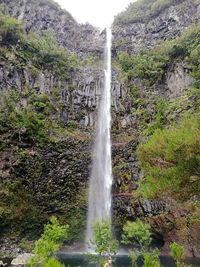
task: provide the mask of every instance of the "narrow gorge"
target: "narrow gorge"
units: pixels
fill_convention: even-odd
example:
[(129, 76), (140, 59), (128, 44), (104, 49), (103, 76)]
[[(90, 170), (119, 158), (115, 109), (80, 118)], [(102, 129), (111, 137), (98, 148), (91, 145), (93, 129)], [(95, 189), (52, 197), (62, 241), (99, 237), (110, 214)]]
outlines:
[[(85, 239), (88, 195), (88, 184), (92, 169), (92, 155), (97, 111), (104, 86), (104, 47), (106, 40), (106, 30), (101, 31), (89, 24), (80, 24), (66, 11), (55, 2), (50, 0), (0, 0), (0, 175), (0, 256), (4, 257), (30, 251), (52, 215), (56, 216), (61, 223), (69, 225), (70, 231), (64, 246), (80, 249)], [(113, 180), (112, 187), (112, 224), (117, 240), (121, 239), (123, 227), (127, 220), (134, 221), (138, 219), (150, 224), (152, 231), (152, 244), (160, 247), (162, 255), (170, 255), (170, 243), (175, 242), (183, 244), (187, 257), (200, 258), (200, 155), (199, 137), (200, 131), (200, 4), (199, 0), (139, 0), (128, 6), (126, 10), (116, 16), (112, 25), (112, 51), (111, 113), (112, 167)]]

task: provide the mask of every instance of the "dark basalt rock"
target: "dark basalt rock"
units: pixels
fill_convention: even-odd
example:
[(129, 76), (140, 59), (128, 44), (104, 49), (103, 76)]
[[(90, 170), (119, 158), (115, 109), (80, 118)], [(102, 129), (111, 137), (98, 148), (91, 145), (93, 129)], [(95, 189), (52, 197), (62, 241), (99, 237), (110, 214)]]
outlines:
[(162, 42), (168, 39), (172, 39), (178, 36), (186, 29), (192, 24), (198, 23), (200, 20), (200, 4), (196, 2), (192, 1), (182, 1), (183, 3), (178, 4), (178, 3), (166, 8), (159, 13), (153, 16), (142, 22), (136, 22), (125, 24), (121, 24), (114, 21), (113, 32), (114, 39), (113, 42), (113, 53), (115, 54), (119, 51), (125, 51), (131, 54), (136, 53), (143, 50), (152, 48), (158, 45)]

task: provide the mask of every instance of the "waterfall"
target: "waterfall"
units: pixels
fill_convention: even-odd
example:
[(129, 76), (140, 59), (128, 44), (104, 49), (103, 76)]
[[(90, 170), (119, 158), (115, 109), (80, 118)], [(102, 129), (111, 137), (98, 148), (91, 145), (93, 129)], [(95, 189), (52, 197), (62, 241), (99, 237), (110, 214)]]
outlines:
[(110, 135), (111, 121), (111, 59), (111, 51), (112, 37), (111, 28), (107, 26), (106, 31), (106, 38), (105, 57), (104, 68), (105, 78), (104, 89), (102, 94), (98, 112), (98, 116), (96, 134), (93, 153), (93, 161), (91, 174), (89, 186), (89, 196), (87, 226), (86, 241), (91, 240), (93, 235), (92, 230), (92, 224), (98, 220), (109, 219), (111, 223), (111, 196), (112, 178), (111, 155), (111, 139)]

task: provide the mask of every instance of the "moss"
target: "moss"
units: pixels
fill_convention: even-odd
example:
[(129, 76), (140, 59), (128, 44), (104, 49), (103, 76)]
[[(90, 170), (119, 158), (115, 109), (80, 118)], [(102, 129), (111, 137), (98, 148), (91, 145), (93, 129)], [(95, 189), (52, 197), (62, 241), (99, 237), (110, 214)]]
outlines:
[[(20, 246), (26, 248), (29, 240), (35, 240), (40, 234), (44, 225), (52, 214), (54, 214), (59, 217), (61, 221), (70, 225), (70, 231), (69, 242), (76, 240), (84, 240), (84, 230), (86, 226), (86, 204), (87, 192), (85, 188), (86, 184), (85, 178), (79, 177), (76, 172), (80, 172), (81, 168), (77, 162), (83, 162), (83, 156), (86, 161), (86, 153), (81, 153), (83, 143), (72, 139), (67, 142), (47, 143), (45, 148), (36, 148), (19, 148), (15, 151), (10, 152), (15, 161), (15, 165), (9, 168), (9, 177), (12, 177), (12, 182), (6, 179), (0, 191), (0, 225), (3, 236), (13, 237), (13, 239), (24, 239)], [(64, 160), (68, 162), (64, 172), (61, 171)], [(73, 151), (68, 155), (65, 151)]]

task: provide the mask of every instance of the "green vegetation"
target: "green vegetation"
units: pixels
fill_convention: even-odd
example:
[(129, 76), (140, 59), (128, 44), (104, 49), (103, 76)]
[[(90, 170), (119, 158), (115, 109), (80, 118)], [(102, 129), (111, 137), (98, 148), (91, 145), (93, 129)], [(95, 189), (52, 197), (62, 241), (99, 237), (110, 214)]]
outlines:
[(160, 253), (158, 249), (156, 249), (151, 252), (144, 252), (143, 254), (144, 260), (143, 267), (161, 267), (160, 261), (159, 258)]
[[(43, 103), (44, 102), (35, 101), (32, 108), (30, 106), (25, 108), (20, 106), (19, 102), (20, 96), (16, 91), (11, 91), (11, 93), (4, 98), (4, 104), (0, 110), (0, 132), (2, 133), (12, 131), (13, 137), (20, 142), (24, 141), (25, 142), (33, 142), (39, 145), (43, 143), (47, 138), (47, 128), (45, 124), (47, 119), (44, 113), (40, 111), (46, 111), (47, 106), (49, 102)], [(39, 107), (40, 104), (40, 109)]]
[[(151, 236), (150, 225), (146, 223), (144, 223), (140, 220), (138, 219), (134, 222), (129, 222), (129, 221), (124, 225), (123, 230), (122, 242), (126, 244), (134, 244), (135, 241), (139, 246), (139, 247), (142, 253), (143, 259), (143, 267), (160, 267), (159, 254), (159, 250), (156, 249), (152, 251), (148, 251), (151, 241)], [(133, 250), (129, 250), (129, 257), (131, 258), (132, 262), (132, 266), (138, 267), (137, 266), (137, 260), (138, 256)]]
[(131, 222), (129, 221), (124, 225), (123, 229), (123, 233), (122, 240), (123, 238), (123, 243), (128, 244), (133, 243), (134, 240), (138, 245), (139, 245), (140, 249), (145, 250), (147, 249), (151, 242), (151, 238), (150, 225), (148, 224), (143, 223), (141, 220), (137, 219), (135, 222)]
[(174, 242), (175, 243), (173, 243), (170, 245), (171, 253), (176, 262), (177, 266), (178, 267), (184, 266), (183, 265), (184, 260), (185, 262), (184, 247)]
[(4, 16), (0, 10), (0, 22), (1, 26), (0, 31), (0, 45), (7, 46), (11, 47), (13, 45), (17, 45), (17, 44), (22, 37), (24, 32), (22, 22), (8, 16)]
[(44, 228), (44, 232), (41, 237), (37, 242), (36, 240), (34, 251), (34, 256), (28, 261), (27, 265), (30, 267), (38, 266), (49, 267), (47, 266), (55, 267), (59, 267), (63, 266), (55, 259), (51, 259), (60, 248), (63, 242), (66, 238), (68, 233), (68, 225), (62, 226), (59, 223), (56, 217), (52, 217), (50, 221), (50, 224), (45, 225)]
[(103, 219), (105, 220), (94, 222), (93, 227), (93, 239), (89, 241), (88, 246), (92, 249), (97, 253), (97, 255), (91, 254), (89, 253), (85, 255), (88, 257), (88, 261), (97, 263), (97, 266), (99, 266), (103, 267), (106, 261), (107, 261), (106, 256), (116, 254), (118, 250), (119, 244), (117, 240), (113, 239), (113, 237), (112, 232), (110, 227), (110, 223), (108, 219)]
[(200, 123), (199, 116), (188, 115), (179, 124), (172, 126), (168, 129), (156, 130), (152, 137), (144, 144), (140, 145), (137, 152), (142, 167), (144, 171), (145, 180), (140, 189), (142, 193), (145, 197), (156, 197), (161, 196), (164, 194), (169, 194), (173, 193), (183, 199), (194, 194), (199, 194), (200, 182), (199, 178), (200, 170), (200, 154), (199, 145)]
[(50, 71), (55, 75), (61, 79), (68, 79), (71, 71), (77, 67), (78, 63), (75, 54), (68, 51), (64, 48), (58, 45), (55, 39), (54, 34), (52, 30), (49, 30), (43, 33), (42, 38), (36, 34), (32, 33), (25, 35), (23, 41), (22, 39), (22, 44), (17, 54), (21, 57), (28, 58), (28, 59), (32, 58), (32, 64), (37, 68), (42, 69), (46, 69)]
[(43, 267), (65, 267), (65, 265), (60, 263), (59, 261), (54, 258), (49, 258), (45, 264), (44, 263)]
[(183, 60), (187, 63), (191, 70), (191, 75), (195, 78), (196, 82), (195, 86), (199, 88), (200, 84), (200, 60), (199, 62), (200, 54), (200, 25), (198, 24), (192, 26), (182, 34), (182, 36), (173, 40), (167, 41), (163, 43), (158, 47), (151, 50), (141, 52), (140, 54), (131, 56), (124, 52), (119, 52), (117, 58), (117, 62), (122, 70), (128, 78), (140, 78), (146, 86), (151, 86), (157, 81), (161, 80), (170, 64), (175, 60)]
[(133, 77), (142, 79), (146, 85), (152, 85), (159, 79), (163, 76), (166, 67), (169, 60), (169, 57), (163, 55), (155, 52), (154, 50), (150, 50), (149, 52), (135, 56), (131, 57), (125, 52), (119, 52), (118, 55), (117, 60), (123, 72), (125, 72), (128, 78), (129, 78)]
[[(174, 6), (179, 10), (184, 7), (183, 3), (187, 5), (191, 1), (181, 0), (139, 0), (135, 2), (130, 4), (129, 4), (128, 8), (123, 12), (116, 16), (115, 19), (114, 23), (118, 25), (123, 24), (127, 24), (137, 22), (144, 22), (149, 20), (150, 18), (155, 16), (162, 12), (165, 9), (173, 5)], [(199, 0), (194, 0), (193, 3), (194, 1), (197, 5), (199, 2)]]
[(176, 266), (179, 267), (188, 267), (190, 266), (186, 264), (185, 261), (186, 260), (184, 248), (182, 245), (178, 244), (175, 242), (170, 245), (170, 247), (172, 256), (174, 259), (176, 263)]
[[(1, 185), (0, 194), (0, 223), (2, 236), (6, 231), (8, 227), (10, 231), (10, 235), (13, 239), (17, 236), (21, 236), (26, 234), (26, 237), (28, 242), (24, 239), (21, 240), (20, 246), (30, 251), (31, 247), (28, 247), (31, 243), (28, 241), (33, 240), (33, 236), (37, 236), (40, 233), (39, 230), (41, 226), (44, 222), (44, 218), (36, 208), (35, 206), (35, 202), (32, 195), (20, 184), (22, 183), (20, 180), (16, 181), (17, 180)], [(3, 173), (1, 173), (1, 174), (3, 178)]]
[(95, 249), (95, 252), (99, 254), (99, 255), (106, 254), (114, 254), (117, 252), (118, 248), (118, 244), (117, 240), (114, 240), (112, 236), (112, 232), (110, 228), (110, 225), (109, 220), (106, 219), (101, 222), (100, 221), (96, 221), (93, 225), (94, 240), (89, 241), (89, 245), (90, 247)]
[(78, 65), (78, 61), (75, 55), (66, 49), (59, 45), (55, 39), (53, 31), (50, 29), (42, 33), (42, 36), (32, 33), (26, 34), (23, 28), (22, 22), (8, 16), (1, 14), (0, 23), (1, 24), (0, 35), (0, 43), (1, 47), (0, 52), (0, 58), (6, 61), (11, 63), (15, 62), (19, 69), (27, 65), (34, 69), (34, 72), (38, 70), (47, 70), (53, 74), (58, 78), (62, 80), (66, 80), (69, 79), (69, 75)]

